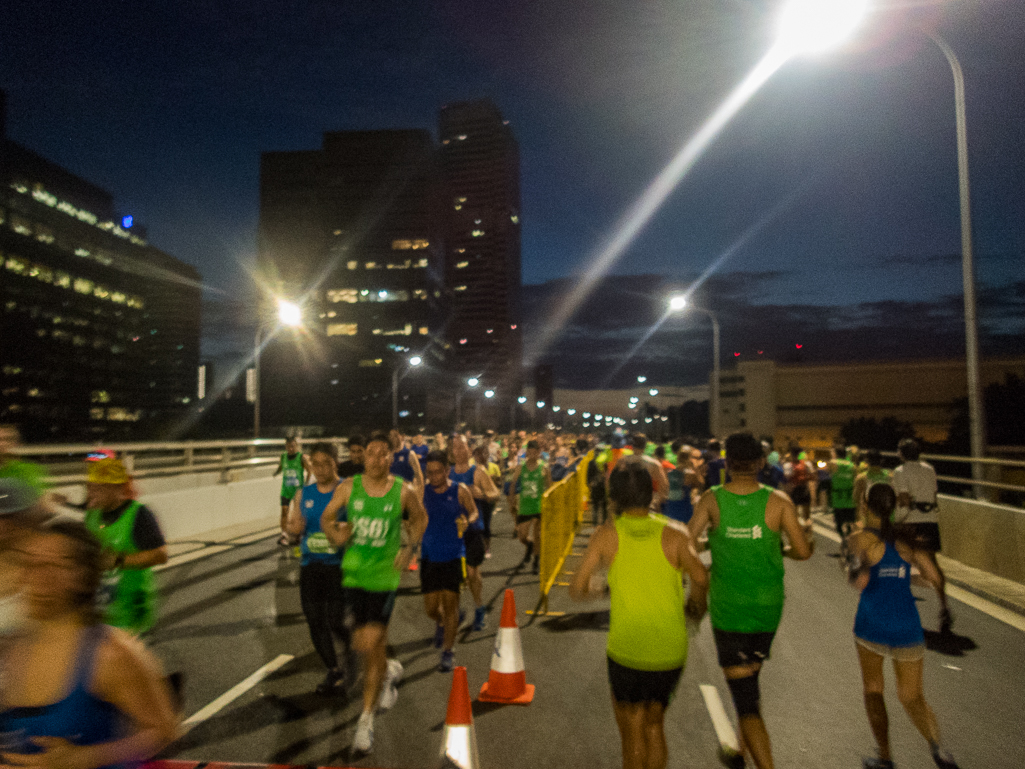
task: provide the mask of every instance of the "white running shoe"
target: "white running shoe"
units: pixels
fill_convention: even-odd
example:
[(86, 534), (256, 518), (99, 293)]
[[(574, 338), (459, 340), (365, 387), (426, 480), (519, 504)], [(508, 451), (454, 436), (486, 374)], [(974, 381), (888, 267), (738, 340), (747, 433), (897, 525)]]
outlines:
[(353, 749), (362, 753), (367, 753), (371, 751), (373, 744), (373, 713), (368, 711), (364, 711), (359, 718), (353, 742)]
[(401, 680), (404, 670), (403, 665), (396, 659), (388, 659), (385, 675), (382, 685), (381, 693), (377, 705), (378, 709), (383, 711), (388, 710), (396, 703), (398, 696), (397, 683)]

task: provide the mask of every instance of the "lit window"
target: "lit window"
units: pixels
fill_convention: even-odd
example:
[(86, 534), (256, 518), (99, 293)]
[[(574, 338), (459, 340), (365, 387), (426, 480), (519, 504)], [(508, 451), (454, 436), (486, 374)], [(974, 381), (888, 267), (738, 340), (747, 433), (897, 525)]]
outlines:
[(466, 203), (467, 201), (467, 197), (463, 196), (461, 196), (456, 198), (456, 202), (459, 203)]
[(15, 232), (24, 235), (32, 235), (32, 230), (31, 223), (26, 219), (16, 214), (11, 214), (11, 225)]
[(465, 285), (460, 285), (462, 286), (457, 286), (453, 289), (457, 292), (462, 292), (467, 290), (467, 286)]
[(457, 248), (456, 250), (455, 248), (455, 253), (461, 254), (465, 253), (466, 249), (464, 248)]
[(54, 285), (64, 288), (69, 288), (71, 284), (71, 278), (69, 274), (61, 271), (57, 271), (54, 281)]
[(392, 241), (391, 246), (392, 250), (408, 250), (412, 249), (412, 241), (408, 239), (396, 239)]
[(111, 293), (111, 301), (118, 304), (124, 304), (126, 301), (126, 294), (116, 291)]
[(343, 231), (344, 230), (339, 229), (335, 229), (333, 232), (333, 236), (338, 236), (342, 235)]
[(467, 344), (468, 340), (467, 338), (461, 338), (459, 341), (460, 346), (461, 345), (463, 345)]
[(513, 224), (518, 224), (519, 222), (519, 216), (515, 214), (512, 214), (510, 218)]
[(387, 269), (391, 270), (396, 269), (401, 270), (410, 269), (412, 262), (408, 259), (403, 262), (397, 263), (391, 263), (387, 264)]
[(104, 299), (109, 298), (110, 294), (109, 290), (101, 286), (96, 286), (93, 293), (97, 298)]
[(27, 272), (29, 268), (29, 263), (19, 257), (9, 256), (6, 261), (5, 265), (7, 270), (14, 272), (16, 274), (23, 274)]
[(333, 323), (327, 325), (327, 336), (353, 336), (357, 334), (357, 323)]
[(364, 268), (369, 270), (372, 269), (378, 269), (378, 265), (375, 261), (365, 262)]
[(485, 232), (481, 229), (475, 229), (471, 231), (471, 236), (474, 237), (479, 237), (484, 236)]
[(110, 399), (109, 391), (101, 390), (92, 391), (91, 396), (91, 403), (109, 403)]
[(462, 210), (462, 205), (458, 204), (457, 204), (455, 205), (454, 206), (454, 210), (458, 211)]
[(429, 333), (429, 327), (425, 326), (419, 328), (419, 331), (420, 335), (428, 335)]
[(414, 297), (418, 299), (425, 300), (427, 299), (427, 291), (422, 289), (415, 289), (413, 292)]
[(464, 141), (468, 138), (466, 134), (461, 134), (456, 138), (460, 141)]
[(74, 283), (74, 290), (79, 293), (86, 294), (91, 294), (93, 289), (93, 285), (92, 281), (82, 278), (75, 278)]
[(426, 268), (428, 265), (428, 259), (424, 258), (416, 261), (415, 267), (420, 268)]
[(347, 269), (352, 270), (354, 270), (358, 268), (358, 261), (354, 260), (351, 260), (347, 262)]
[(105, 409), (101, 408), (91, 408), (89, 414), (90, 412), (90, 419), (95, 420), (100, 420), (104, 419), (105, 415)]
[(75, 255), (82, 257), (89, 257), (91, 252), (87, 249), (80, 247), (75, 249)]
[(328, 301), (334, 303), (344, 302), (347, 303), (356, 303), (358, 300), (357, 293), (357, 289), (350, 288), (344, 289), (329, 289), (326, 293)]
[(331, 318), (337, 317), (337, 313), (335, 311), (331, 311), (327, 313), (326, 312), (326, 317)]
[(462, 269), (468, 267), (469, 263), (468, 261), (457, 262), (456, 267), (458, 269)]

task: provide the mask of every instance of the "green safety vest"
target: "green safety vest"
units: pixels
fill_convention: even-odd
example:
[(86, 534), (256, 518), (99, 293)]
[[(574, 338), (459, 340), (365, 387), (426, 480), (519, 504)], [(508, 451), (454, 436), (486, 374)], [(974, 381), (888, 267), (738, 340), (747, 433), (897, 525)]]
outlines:
[(776, 631), (781, 619), (784, 601), (784, 571), (780, 534), (768, 528), (765, 521), (766, 504), (773, 490), (765, 485), (752, 494), (738, 495), (720, 486), (712, 489), (719, 507), (719, 525), (710, 531), (708, 540), (712, 558), (710, 577), (709, 604), (712, 626), (725, 631), (748, 633)]
[(347, 506), (347, 520), (354, 532), (346, 544), (342, 565), (343, 586), (377, 592), (397, 591), (402, 574), (394, 567), (394, 560), (401, 545), (402, 507), (401, 497), (403, 486), (402, 479), (397, 478), (383, 497), (373, 497), (366, 493), (361, 474), (352, 478), (352, 488)]
[[(104, 575), (98, 603), (104, 614), (106, 623), (138, 634), (152, 628), (156, 618), (156, 587), (152, 567), (138, 569), (132, 568), (115, 568), (107, 571)], [(102, 511), (97, 509), (86, 511), (84, 524), (100, 542), (104, 549), (119, 555), (132, 555), (141, 551), (135, 546), (132, 537), (136, 516), (141, 504), (133, 500), (115, 522), (105, 525), (102, 521)]]

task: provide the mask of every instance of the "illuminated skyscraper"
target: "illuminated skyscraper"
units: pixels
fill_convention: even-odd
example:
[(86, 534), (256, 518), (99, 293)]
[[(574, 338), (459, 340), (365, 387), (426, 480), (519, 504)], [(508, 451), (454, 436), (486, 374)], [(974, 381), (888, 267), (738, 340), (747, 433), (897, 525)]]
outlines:
[[(392, 372), (414, 355), (431, 355), (442, 350), (444, 296), (438, 180), (435, 147), (429, 132), (418, 130), (325, 132), (320, 150), (264, 153), (261, 160), (259, 252), (260, 272), (276, 294), (304, 304), (303, 329), (282, 334), (266, 348), (262, 364), (262, 404), (267, 425), (321, 425), (333, 429), (351, 429), (353, 425), (377, 426), (390, 423)], [(419, 371), (403, 378), (400, 400), (401, 426), (418, 427), (424, 419), (423, 377)]]
[(441, 109), (439, 123), (441, 164), (446, 185), (446, 214), (445, 276), (453, 298), (449, 337), (455, 364), (463, 374), (481, 375), (486, 382), (502, 383), (499, 393), (504, 400), (519, 388), (522, 345), (519, 326), (521, 273), (519, 148), (509, 126), (493, 102), (483, 100), (448, 104)]
[(200, 326), (200, 277), (196, 270), (148, 244), (145, 230), (130, 217), (117, 215), (111, 194), (7, 138), (0, 119), (0, 422), (19, 423), (27, 441), (138, 440), (178, 437), (187, 429), (196, 398)]

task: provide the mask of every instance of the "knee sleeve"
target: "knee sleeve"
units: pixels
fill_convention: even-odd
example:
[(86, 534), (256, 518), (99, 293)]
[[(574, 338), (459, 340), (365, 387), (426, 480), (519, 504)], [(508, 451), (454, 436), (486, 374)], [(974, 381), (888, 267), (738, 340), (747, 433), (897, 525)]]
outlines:
[(730, 690), (738, 716), (741, 718), (752, 715), (760, 715), (760, 689), (758, 679), (758, 671), (752, 675), (735, 679), (727, 679), (727, 684)]

